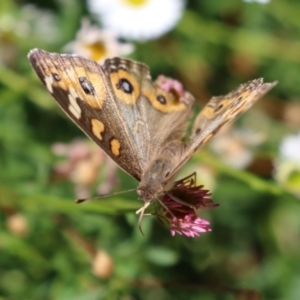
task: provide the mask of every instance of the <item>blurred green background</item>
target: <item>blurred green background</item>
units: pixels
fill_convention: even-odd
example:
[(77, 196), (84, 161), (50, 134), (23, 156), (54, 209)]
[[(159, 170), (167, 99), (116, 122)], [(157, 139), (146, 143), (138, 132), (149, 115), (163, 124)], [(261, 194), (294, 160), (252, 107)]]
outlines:
[[(49, 51), (64, 52), (63, 47), (75, 38), (83, 16), (89, 16), (86, 3), (78, 0), (58, 1), (19, 1), (1, 0), (0, 5), (0, 230), (0, 299), (250, 299), (300, 299), (300, 201), (287, 185), (274, 179), (282, 139), (300, 129), (300, 41), (300, 2), (295, 0), (283, 1), (271, 0), (268, 4), (248, 3), (239, 0), (215, 1), (207, 0), (187, 2), (182, 18), (172, 31), (157, 39), (145, 42), (132, 42), (136, 50), (129, 56), (150, 66), (153, 79), (162, 74), (178, 79), (198, 100), (196, 111), (214, 95), (225, 94), (241, 83), (263, 76), (267, 82), (279, 80), (278, 85), (238, 121), (231, 130), (249, 131), (264, 136), (255, 147), (246, 141), (241, 142), (238, 149), (251, 154), (251, 159), (245, 166), (237, 168), (230, 165), (223, 154), (211, 148), (220, 148), (220, 137), (216, 137), (214, 147), (205, 146), (185, 167), (183, 173), (197, 171), (200, 179), (213, 193), (212, 198), (221, 207), (200, 212), (202, 218), (210, 220), (213, 231), (194, 239), (181, 236), (171, 237), (169, 230), (154, 217), (145, 217), (142, 225), (145, 237), (139, 232), (135, 210), (142, 206), (135, 192), (92, 201), (79, 205), (73, 203), (76, 196), (76, 180), (71, 176), (58, 176), (56, 166), (64, 160), (53, 152), (53, 145), (58, 142), (71, 143), (75, 138), (87, 139), (75, 125), (64, 115), (38, 80), (30, 66), (26, 57), (29, 50), (36, 47)], [(137, 183), (119, 170), (111, 174), (109, 191), (118, 191), (136, 187)], [(88, 184), (92, 195), (97, 195), (97, 185), (106, 181), (111, 165), (102, 157), (97, 184)], [(227, 151), (235, 157), (236, 140), (226, 131), (228, 145)]]

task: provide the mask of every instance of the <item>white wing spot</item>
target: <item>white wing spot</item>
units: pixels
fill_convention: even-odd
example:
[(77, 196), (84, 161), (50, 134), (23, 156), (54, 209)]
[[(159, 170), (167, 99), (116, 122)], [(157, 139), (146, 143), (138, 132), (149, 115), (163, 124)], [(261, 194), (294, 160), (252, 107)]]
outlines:
[(125, 70), (127, 70), (128, 69), (126, 63), (122, 62), (121, 62), (119, 66), (119, 68), (121, 68)]
[(47, 76), (46, 76), (44, 80), (45, 80), (46, 87), (49, 92), (52, 93), (53, 93), (53, 89), (52, 85), (54, 82), (53, 76), (51, 75)]
[(68, 106), (70, 112), (78, 119), (80, 119), (81, 115), (81, 109), (76, 100), (76, 98), (82, 99), (81, 98), (78, 93), (77, 93), (73, 87), (72, 86), (69, 90), (69, 93), (68, 97), (70, 102), (69, 107)]

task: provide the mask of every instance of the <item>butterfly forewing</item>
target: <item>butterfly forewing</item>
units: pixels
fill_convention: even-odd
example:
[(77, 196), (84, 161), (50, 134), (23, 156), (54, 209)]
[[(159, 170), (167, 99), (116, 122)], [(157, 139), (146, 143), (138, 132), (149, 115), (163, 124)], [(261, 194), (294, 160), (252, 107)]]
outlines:
[(135, 146), (130, 142), (130, 138), (127, 129), (118, 113), (117, 107), (112, 96), (107, 84), (107, 78), (100, 65), (95, 62), (77, 56), (48, 53), (38, 49), (33, 49), (28, 56), (30, 61), (34, 69), (47, 89), (56, 100), (66, 114), (91, 138), (123, 169), (133, 177), (139, 179), (142, 172), (142, 168), (137, 158)]
[(191, 138), (179, 163), (175, 168), (175, 172), (188, 160), (193, 156), (193, 154), (209, 141), (219, 130), (236, 119), (253, 105), (257, 101), (269, 91), (278, 82), (268, 83), (264, 83), (262, 78), (253, 80), (241, 85), (235, 90), (224, 96), (213, 97), (200, 112), (196, 118), (193, 126)]

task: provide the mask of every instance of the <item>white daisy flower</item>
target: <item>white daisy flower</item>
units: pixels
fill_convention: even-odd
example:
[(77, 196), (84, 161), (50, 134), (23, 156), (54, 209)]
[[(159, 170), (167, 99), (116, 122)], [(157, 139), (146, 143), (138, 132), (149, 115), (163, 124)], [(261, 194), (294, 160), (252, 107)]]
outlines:
[(291, 135), (287, 136), (283, 139), (279, 150), (281, 159), (288, 160), (300, 161), (300, 130), (299, 133), (295, 135)]
[(133, 52), (134, 48), (133, 44), (119, 42), (117, 36), (113, 31), (102, 29), (96, 26), (90, 24), (89, 20), (83, 18), (82, 22), (81, 27), (76, 35), (76, 39), (65, 46), (65, 51), (77, 54), (100, 63), (106, 59), (106, 58), (118, 56), (126, 56)]
[(172, 29), (182, 16), (185, 2), (182, 0), (100, 0), (88, 0), (88, 5), (92, 13), (98, 15), (104, 27), (112, 30), (118, 33), (121, 37), (134, 40), (144, 40), (157, 38)]

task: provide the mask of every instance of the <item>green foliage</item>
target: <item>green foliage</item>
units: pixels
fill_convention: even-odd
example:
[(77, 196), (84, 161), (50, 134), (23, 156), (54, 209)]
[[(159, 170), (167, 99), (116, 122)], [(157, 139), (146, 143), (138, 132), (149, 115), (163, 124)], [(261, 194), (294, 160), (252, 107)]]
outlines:
[[(62, 47), (74, 38), (86, 9), (80, 1), (34, 1), (36, 6), (51, 13), (51, 26), (44, 34), (35, 17), (29, 14), (28, 1), (1, 0), (0, 7), (0, 225), (0, 299), (240, 299), (257, 299), (261, 295), (266, 299), (299, 299), (300, 239), (300, 201), (274, 181), (271, 167), (250, 168), (244, 171), (232, 168), (206, 149), (195, 156), (185, 169), (204, 164), (213, 169), (215, 185), (212, 198), (221, 207), (201, 212), (201, 218), (210, 219), (213, 231), (195, 239), (179, 236), (171, 237), (169, 229), (154, 217), (144, 217), (141, 235), (134, 212), (142, 205), (135, 193), (122, 194), (77, 205), (74, 201), (74, 185), (69, 181), (52, 181), (51, 172), (58, 160), (50, 149), (55, 142), (69, 142), (77, 137), (86, 138), (61, 112), (34, 74), (26, 57), (29, 50), (36, 47), (50, 51), (63, 52)], [(238, 0), (216, 1), (188, 1), (183, 18), (174, 30), (157, 40), (136, 44), (136, 51), (130, 56), (150, 66), (153, 78), (160, 74), (178, 78), (197, 99), (200, 106), (207, 102), (210, 96), (226, 93), (238, 84), (257, 77), (265, 77), (267, 81), (279, 80), (279, 84), (238, 123), (265, 134), (267, 138), (254, 155), (274, 164), (281, 138), (298, 127), (281, 117), (280, 110), (292, 101), (299, 104), (300, 87), (299, 82), (300, 47), (299, 38), (300, 26), (298, 1), (272, 1), (268, 4), (246, 3)], [(113, 262), (113, 273), (100, 278), (91, 271), (97, 251), (105, 251)], [(115, 191), (137, 187), (137, 182), (118, 170), (119, 185), (115, 185)], [(20, 217), (17, 230), (9, 224), (14, 216)], [(100, 180), (105, 179), (106, 173), (102, 171)]]

